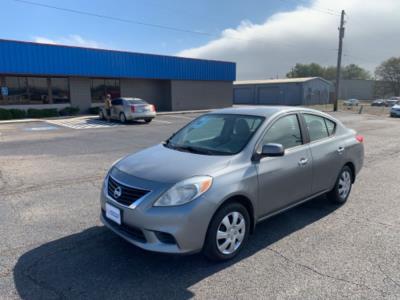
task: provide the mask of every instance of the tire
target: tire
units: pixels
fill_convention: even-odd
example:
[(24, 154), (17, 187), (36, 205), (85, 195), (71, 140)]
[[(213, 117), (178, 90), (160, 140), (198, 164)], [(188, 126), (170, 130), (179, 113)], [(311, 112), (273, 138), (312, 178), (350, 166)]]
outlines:
[(102, 120), (106, 119), (105, 118), (104, 113), (101, 109), (99, 112), (99, 118)]
[(335, 186), (328, 194), (328, 198), (333, 202), (339, 204), (344, 204), (347, 200), (350, 194), (352, 186), (353, 176), (354, 175), (352, 171), (349, 166), (344, 166), (340, 172), (340, 173), (337, 179)]
[(143, 120), (147, 123), (150, 123), (152, 120), (152, 118), (147, 118)]
[[(242, 205), (238, 203), (229, 203), (218, 210), (211, 221), (208, 229), (203, 250), (203, 254), (209, 259), (215, 261), (223, 261), (231, 259), (237, 255), (246, 243), (249, 234), (250, 226), (250, 217), (246, 208)], [(221, 233), (220, 238), (217, 238), (217, 232), (220, 231), (227, 234), (225, 239)], [(234, 218), (236, 218), (236, 226), (230, 228), (234, 222)], [(242, 222), (244, 222), (244, 226), (241, 226)], [(228, 225), (229, 227), (225, 226), (224, 223)], [(221, 250), (225, 248), (225, 252)]]
[(120, 113), (119, 119), (121, 123), (124, 123), (122, 124), (126, 123), (127, 119), (126, 121), (126, 117), (124, 113)]

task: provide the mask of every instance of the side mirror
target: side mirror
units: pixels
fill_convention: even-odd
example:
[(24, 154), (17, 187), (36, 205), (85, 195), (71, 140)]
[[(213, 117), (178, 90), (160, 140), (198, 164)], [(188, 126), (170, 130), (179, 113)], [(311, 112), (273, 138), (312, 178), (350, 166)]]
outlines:
[(285, 152), (284, 148), (282, 144), (273, 143), (270, 143), (263, 145), (260, 157), (273, 157), (284, 156), (284, 152)]

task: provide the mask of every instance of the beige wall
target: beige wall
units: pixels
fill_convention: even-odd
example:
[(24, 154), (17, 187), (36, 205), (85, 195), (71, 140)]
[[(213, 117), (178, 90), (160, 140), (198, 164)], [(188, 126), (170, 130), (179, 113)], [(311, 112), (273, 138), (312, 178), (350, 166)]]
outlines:
[(79, 107), (81, 113), (86, 113), (91, 106), (91, 100), (90, 79), (88, 78), (83, 78), (71, 77), (70, 80), (70, 92), (71, 106), (74, 107)]
[(120, 81), (121, 97), (135, 97), (144, 99), (150, 103), (155, 105), (158, 111), (166, 111), (171, 110), (170, 83), (170, 81), (164, 80), (137, 79), (136, 79), (121, 79)]
[(181, 110), (203, 109), (229, 107), (232, 106), (233, 92), (233, 83), (225, 81), (181, 81), (171, 80), (171, 90), (172, 110), (176, 111)]

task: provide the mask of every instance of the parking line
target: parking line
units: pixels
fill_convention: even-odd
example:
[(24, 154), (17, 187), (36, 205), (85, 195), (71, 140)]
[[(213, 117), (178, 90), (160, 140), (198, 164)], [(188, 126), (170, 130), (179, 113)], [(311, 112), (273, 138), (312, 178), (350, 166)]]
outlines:
[(154, 119), (153, 118), (153, 122), (158, 122), (168, 124), (172, 124), (172, 122), (162, 120)]

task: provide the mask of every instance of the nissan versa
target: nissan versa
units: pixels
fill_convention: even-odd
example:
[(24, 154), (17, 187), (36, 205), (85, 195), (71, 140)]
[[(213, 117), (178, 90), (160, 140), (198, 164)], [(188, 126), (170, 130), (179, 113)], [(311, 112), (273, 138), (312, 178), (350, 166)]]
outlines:
[(147, 250), (169, 253), (191, 253), (202, 251), (209, 259), (224, 260), (234, 257), (245, 244), (249, 233), (253, 232), (257, 223), (269, 217), (325, 193), (333, 201), (340, 204), (346, 202), (357, 175), (362, 167), (364, 158), (363, 137), (328, 115), (311, 109), (287, 107), (263, 107), (223, 108), (198, 117), (162, 143), (121, 159), (112, 166), (105, 178), (101, 195), (101, 220), (106, 226), (131, 243)]

